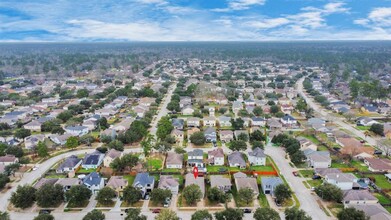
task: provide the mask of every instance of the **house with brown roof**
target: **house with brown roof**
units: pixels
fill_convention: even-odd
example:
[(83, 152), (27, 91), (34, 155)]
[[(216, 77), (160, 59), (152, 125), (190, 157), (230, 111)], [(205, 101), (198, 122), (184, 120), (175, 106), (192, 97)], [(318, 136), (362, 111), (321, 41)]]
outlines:
[(106, 186), (111, 188), (115, 190), (117, 195), (117, 196), (121, 196), (123, 192), (123, 189), (128, 185), (128, 181), (121, 176), (111, 176), (111, 177), (108, 182)]
[(170, 190), (173, 195), (177, 195), (179, 191), (179, 182), (178, 178), (174, 178), (173, 176), (167, 175), (161, 175), (159, 181), (158, 188), (161, 189)]
[(174, 129), (173, 129), (171, 133), (171, 137), (172, 135), (175, 139), (177, 144), (178, 142), (179, 144), (183, 142), (184, 138), (184, 132), (182, 130)]
[(343, 147), (361, 147), (364, 145), (361, 142), (354, 138), (350, 137), (337, 137), (336, 139), (336, 143), (342, 146)]
[(149, 107), (152, 104), (156, 102), (156, 98), (146, 97), (144, 97), (139, 100), (140, 105)]
[(229, 178), (226, 177), (221, 175), (212, 175), (211, 174), (210, 179), (211, 188), (216, 187), (220, 190), (225, 192), (229, 192), (227, 191), (231, 190), (232, 184)]
[(346, 146), (348, 147), (344, 147), (340, 150), (341, 154), (350, 155), (355, 158), (372, 158), (374, 154), (375, 149), (373, 147), (367, 146), (356, 147), (354, 146)]
[(230, 141), (234, 139), (234, 136), (232, 131), (230, 130), (220, 130), (219, 132), (220, 140), (224, 143), (230, 142)]
[(209, 164), (214, 165), (224, 165), (224, 153), (222, 148), (217, 148), (211, 151), (208, 151), (208, 160)]
[(183, 156), (182, 154), (178, 154), (173, 152), (168, 152), (166, 159), (166, 168), (171, 168), (182, 169), (183, 165)]
[(18, 163), (19, 161), (19, 159), (13, 155), (6, 155), (4, 156), (0, 156), (0, 164), (2, 164), (6, 166), (11, 164)]
[(200, 187), (200, 188), (202, 195), (202, 199), (205, 195), (205, 179), (204, 177), (200, 177), (194, 178), (194, 175), (191, 173), (187, 173), (185, 177), (185, 187), (189, 186), (190, 185), (194, 184)]
[(103, 160), (103, 163), (105, 167), (109, 167), (112, 162), (113, 161), (117, 158), (118, 158), (122, 157), (123, 153), (123, 152), (113, 149), (110, 149), (105, 156)]
[(376, 204), (378, 201), (378, 199), (374, 196), (367, 190), (347, 190), (349, 191), (345, 191), (343, 197), (342, 201), (345, 207), (349, 205), (350, 204)]
[(391, 160), (384, 158), (366, 158), (364, 161), (364, 162), (368, 167), (370, 171), (375, 172), (391, 172)]
[(259, 189), (258, 184), (256, 178), (252, 177), (246, 177), (248, 176), (243, 173), (239, 172), (234, 174), (235, 182), (236, 187), (238, 191), (241, 189), (245, 188), (249, 188), (253, 190), (254, 194), (254, 197), (257, 197), (259, 194)]

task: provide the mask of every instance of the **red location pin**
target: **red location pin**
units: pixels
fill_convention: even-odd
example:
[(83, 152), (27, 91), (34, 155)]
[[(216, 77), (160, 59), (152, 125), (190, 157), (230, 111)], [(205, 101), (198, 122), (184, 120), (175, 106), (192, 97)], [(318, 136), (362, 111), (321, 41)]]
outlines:
[(198, 176), (198, 169), (199, 168), (195, 167), (193, 169), (193, 174), (195, 178), (195, 180)]

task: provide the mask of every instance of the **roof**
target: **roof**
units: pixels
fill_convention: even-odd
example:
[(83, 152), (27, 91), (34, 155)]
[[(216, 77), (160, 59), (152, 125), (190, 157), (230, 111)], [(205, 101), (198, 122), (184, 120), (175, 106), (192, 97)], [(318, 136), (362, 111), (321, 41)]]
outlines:
[(233, 135), (233, 131), (229, 130), (220, 130), (219, 132), (221, 137), (221, 135)]
[(242, 172), (238, 172), (234, 174), (233, 175), (235, 179), (238, 178), (245, 178), (248, 176), (244, 173)]
[(188, 156), (199, 157), (201, 156), (202, 158), (203, 154), (203, 150), (199, 149), (194, 149), (196, 150), (190, 151), (188, 152)]
[(219, 116), (218, 119), (220, 121), (230, 121), (231, 119), (232, 118), (227, 116), (221, 115), (223, 116)]
[(296, 120), (293, 116), (289, 115), (285, 115), (282, 119), (285, 121), (289, 121), (287, 120), (292, 121)]
[(252, 117), (251, 120), (254, 121), (265, 121), (265, 119), (260, 117)]
[(231, 164), (235, 164), (237, 163), (241, 165), (241, 166), (245, 166), (246, 164), (245, 160), (244, 160), (243, 156), (240, 152), (236, 151), (234, 152), (233, 152), (229, 155), (228, 156), (228, 160)]
[(341, 201), (359, 201), (363, 200), (368, 201), (378, 201), (378, 199), (371, 194), (371, 193), (366, 190), (349, 190), (344, 193), (343, 200)]
[(68, 130), (79, 131), (87, 129), (89, 129), (85, 126), (69, 126), (64, 129)]
[(216, 133), (216, 132), (215, 128), (211, 127), (208, 127), (204, 130), (204, 134), (207, 134)]
[(251, 152), (247, 153), (250, 155), (248, 156), (261, 157), (266, 157), (265, 153), (264, 152), (261, 148), (258, 147), (256, 148)]
[(331, 173), (326, 175), (326, 178), (335, 180), (339, 182), (353, 182), (353, 180), (357, 179), (353, 174), (349, 173)]
[(284, 183), (280, 177), (261, 177), (261, 184), (264, 186), (269, 185), (273, 187), (276, 187), (277, 185), (284, 184)]
[(63, 186), (69, 186), (80, 185), (80, 180), (77, 178), (61, 178), (55, 183), (60, 185)]
[(217, 148), (211, 151), (208, 151), (208, 155), (215, 157), (224, 157), (224, 153), (222, 148)]
[(238, 191), (243, 188), (251, 188), (254, 192), (255, 194), (259, 194), (259, 190), (256, 178), (250, 177), (246, 177), (244, 178), (235, 178), (235, 180), (236, 186)]
[(17, 158), (13, 155), (7, 155), (3, 156), (0, 156), (0, 162), (15, 162), (16, 159), (17, 161)]
[(121, 176), (111, 176), (111, 177), (108, 182), (107, 185), (108, 186), (113, 188), (117, 188), (124, 187), (128, 185), (128, 181)]
[(205, 194), (205, 186), (204, 177), (197, 177), (196, 179), (192, 173), (187, 173), (185, 179), (185, 187), (186, 187), (193, 184), (197, 185), (200, 187), (203, 197)]
[(83, 164), (86, 165), (97, 165), (99, 162), (100, 158), (102, 154), (98, 153), (91, 153), (93, 154), (89, 154), (85, 155), (84, 159), (83, 160)]
[(158, 186), (158, 188), (165, 189), (170, 189), (170, 188), (179, 186), (179, 184), (178, 179), (173, 177), (174, 176), (166, 175), (161, 175), (160, 178)]
[(178, 154), (173, 152), (168, 152), (166, 160), (166, 165), (181, 164), (183, 163), (183, 156), (182, 154)]
[(74, 155), (69, 156), (71, 157), (66, 158), (64, 162), (56, 169), (60, 170), (66, 168), (72, 168), (76, 166), (81, 160), (81, 159)]
[(315, 152), (309, 155), (308, 154), (308, 158), (316, 162), (329, 162), (331, 159), (329, 155), (328, 154), (324, 154), (318, 153), (316, 152), (323, 152), (321, 151), (315, 151)]
[(391, 170), (391, 160), (383, 158), (382, 159), (378, 158), (367, 158), (365, 159), (371, 168), (375, 170)]
[(42, 187), (43, 185), (50, 184), (52, 185), (56, 183), (59, 180), (56, 178), (41, 178), (34, 186), (35, 189), (38, 189)]
[(153, 184), (154, 182), (154, 177), (149, 175), (149, 173), (138, 173), (136, 176), (136, 177), (133, 183), (133, 186), (138, 185), (146, 186), (148, 184)]
[(226, 186), (232, 186), (232, 184), (229, 178), (226, 177), (221, 175), (211, 175), (210, 177), (210, 181), (211, 187)]
[(100, 175), (96, 172), (93, 172), (89, 174), (83, 179), (83, 184), (92, 186), (95, 185), (100, 185), (102, 179)]
[(370, 217), (371, 220), (391, 220), (391, 216), (385, 208), (380, 205), (381, 204), (375, 203), (377, 204), (366, 204), (360, 205), (354, 204), (348, 206), (351, 207), (352, 207), (358, 210), (360, 210), (364, 211), (366, 215)]
[(173, 118), (172, 121), (172, 125), (177, 126), (183, 126), (184, 124), (184, 120), (182, 119)]
[(121, 156), (122, 152), (115, 149), (111, 149), (107, 152), (106, 157), (109, 157), (113, 159), (117, 158)]
[(342, 173), (342, 171), (341, 171), (337, 168), (317, 168), (313, 171), (315, 171), (315, 173), (321, 176), (326, 176), (327, 174), (336, 173)]

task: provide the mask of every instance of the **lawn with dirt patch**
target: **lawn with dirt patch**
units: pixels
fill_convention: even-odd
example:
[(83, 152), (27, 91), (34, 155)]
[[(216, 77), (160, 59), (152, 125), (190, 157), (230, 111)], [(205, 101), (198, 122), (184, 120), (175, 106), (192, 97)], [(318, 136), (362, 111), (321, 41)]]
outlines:
[(271, 166), (261, 166), (257, 165), (259, 166), (252, 166), (251, 165), (250, 170), (257, 171), (268, 171), (272, 172), (275, 171), (273, 167)]
[(299, 170), (298, 172), (305, 178), (312, 178), (313, 174), (314, 176), (314, 171), (312, 170)]

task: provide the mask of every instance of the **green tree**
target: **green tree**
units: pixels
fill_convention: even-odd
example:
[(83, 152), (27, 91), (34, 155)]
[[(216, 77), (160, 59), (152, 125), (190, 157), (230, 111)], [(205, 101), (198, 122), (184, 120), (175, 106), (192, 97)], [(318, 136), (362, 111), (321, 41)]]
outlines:
[(291, 207), (293, 208), (289, 208), (285, 209), (285, 219), (288, 220), (312, 220), (312, 218), (305, 213), (306, 212), (302, 210), (297, 208), (298, 207)]
[(241, 140), (242, 141), (247, 142), (249, 139), (248, 135), (244, 133), (240, 133), (237, 138), (237, 140)]
[(76, 94), (76, 97), (79, 98), (84, 98), (89, 96), (89, 91), (86, 89), (79, 89)]
[(271, 208), (267, 207), (262, 207), (264, 208), (257, 208), (255, 212), (254, 213), (253, 218), (256, 220), (280, 220), (280, 216), (279, 216), (278, 212)]
[(96, 199), (100, 204), (107, 205), (111, 205), (109, 204), (113, 203), (113, 199), (116, 198), (116, 194), (115, 190), (109, 187), (105, 187), (100, 190), (99, 191), (96, 197)]
[(171, 122), (169, 117), (165, 116), (167, 117), (162, 117), (158, 123), (156, 134), (158, 138), (160, 138), (162, 140), (168, 135), (169, 135), (174, 128)]
[(338, 187), (334, 185), (327, 183), (325, 183), (315, 188), (315, 192), (316, 192), (318, 196), (327, 201), (341, 202), (343, 197), (343, 193), (341, 189)]
[(190, 138), (191, 143), (192, 143), (198, 146), (204, 145), (206, 141), (206, 139), (203, 132), (199, 131), (200, 132), (196, 132), (191, 135)]
[(172, 144), (169, 143), (165, 141), (159, 141), (159, 143), (158, 141), (154, 147), (154, 149), (158, 150), (160, 152), (165, 152), (163, 153), (170, 151), (172, 148)]
[(303, 163), (303, 162), (306, 158), (303, 152), (304, 151), (297, 150), (299, 151), (297, 151), (290, 156), (291, 162), (292, 162), (297, 165)]
[(274, 192), (275, 196), (278, 201), (282, 203), (283, 202), (287, 199), (291, 198), (292, 194), (292, 193), (288, 186), (284, 185), (285, 184), (281, 184), (277, 186), (276, 185)]
[(266, 139), (265, 135), (259, 130), (257, 130), (253, 132), (250, 135), (250, 140), (253, 141), (265, 141)]
[(151, 202), (152, 200), (154, 204), (162, 204), (164, 203), (166, 198), (171, 198), (172, 194), (170, 190), (164, 189), (156, 188), (152, 190), (151, 195)]
[(244, 123), (243, 119), (239, 118), (236, 119), (236, 120), (232, 118), (231, 121), (232, 126), (234, 130), (239, 130), (243, 129), (244, 125)]
[(274, 114), (278, 113), (280, 109), (279, 108), (278, 106), (274, 105), (273, 104), (270, 108), (270, 112), (273, 114)]
[(45, 143), (40, 141), (39, 141), (37, 145), (37, 150), (38, 156), (43, 158), (49, 156), (48, 149)]
[(10, 220), (10, 218), (9, 213), (5, 211), (6, 212), (1, 212), (0, 210), (0, 220)]
[(226, 208), (224, 211), (216, 212), (215, 215), (216, 220), (242, 220), (244, 216), (244, 214), (242, 210), (238, 209), (230, 208)]
[(97, 124), (101, 130), (105, 130), (105, 129), (109, 128), (110, 124), (109, 126), (107, 119), (105, 117), (102, 117), (98, 120)]
[(76, 148), (79, 144), (78, 139), (77, 137), (72, 136), (68, 138), (65, 144), (66, 147), (68, 148), (72, 148), (72, 149)]
[(192, 220), (213, 220), (213, 216), (208, 212), (209, 211), (205, 209), (203, 210), (198, 210), (192, 214), (191, 219)]
[(40, 214), (33, 219), (34, 220), (53, 220), (55, 219), (54, 216), (53, 216), (50, 214), (42, 213), (44, 214)]
[(12, 193), (10, 201), (16, 208), (19, 208), (24, 209), (30, 207), (34, 204), (35, 200), (35, 195), (36, 189), (29, 185), (26, 185), (22, 186), (18, 186), (16, 191)]
[(0, 174), (0, 190), (4, 188), (6, 184), (10, 182), (10, 178), (6, 175), (4, 174)]
[(241, 140), (234, 140), (229, 143), (229, 148), (234, 151), (243, 151), (247, 149), (247, 145), (246, 142), (245, 142)]
[(155, 220), (177, 220), (181, 219), (177, 216), (176, 212), (173, 211), (168, 209), (163, 209), (155, 218)]
[(183, 193), (182, 193), (184, 198), (185, 198), (187, 204), (192, 205), (201, 200), (202, 194), (201, 190), (199, 186), (195, 184), (192, 184), (184, 188)]
[(207, 197), (211, 202), (224, 203), (226, 202), (228, 198), (226, 193), (222, 191), (216, 187), (213, 187), (208, 190)]
[(57, 185), (45, 184), (40, 188), (36, 191), (36, 195), (35, 196), (37, 203), (40, 207), (58, 207), (63, 201), (64, 203), (64, 193), (63, 189), (61, 185)]
[(350, 96), (351, 94), (352, 99), (356, 99), (360, 94), (360, 83), (355, 79), (353, 79), (349, 84), (350, 92)]
[(126, 186), (123, 192), (123, 200), (128, 203), (131, 204), (133, 204), (137, 202), (141, 199), (142, 195), (140, 190), (132, 186)]
[(259, 116), (263, 115), (263, 111), (262, 107), (258, 106), (256, 106), (255, 108), (254, 106), (253, 113), (254, 115)]
[(142, 143), (140, 143), (143, 149), (144, 155), (146, 158), (149, 155), (153, 147), (154, 138), (153, 135), (149, 134), (144, 139), (144, 140), (140, 142)]
[(66, 122), (75, 115), (74, 114), (72, 111), (66, 110), (57, 115), (57, 118), (61, 120), (61, 121), (65, 123)]
[(136, 166), (139, 160), (139, 159), (137, 155), (131, 154), (126, 154), (120, 158), (118, 158), (114, 159), (110, 165), (111, 168), (119, 172), (123, 171), (125, 168), (130, 167), (130, 168)]
[(91, 211), (86, 214), (83, 218), (83, 220), (105, 220), (105, 216), (101, 210), (97, 210), (95, 209)]
[(253, 141), (251, 142), (252, 148), (253, 149), (257, 148), (264, 149), (264, 147), (263, 142), (259, 141)]
[(31, 131), (27, 129), (21, 128), (20, 128), (16, 130), (14, 136), (19, 139), (23, 139), (31, 135)]
[(20, 158), (23, 157), (24, 153), (23, 149), (19, 146), (9, 146), (5, 151), (6, 154), (10, 154), (15, 156), (16, 157)]
[(337, 219), (340, 220), (369, 220), (369, 219), (362, 210), (358, 210), (354, 208), (345, 208), (337, 214)]
[(186, 153), (186, 149), (185, 151), (182, 147), (177, 147), (175, 148), (174, 149), (175, 153), (180, 154), (185, 154)]
[(248, 187), (244, 188), (241, 188), (238, 192), (239, 200), (246, 202), (246, 204), (248, 204), (253, 200), (255, 195), (253, 189), (252, 189)]
[(376, 123), (374, 124), (372, 124), (369, 130), (370, 131), (371, 131), (376, 134), (380, 136), (384, 136), (384, 125)]
[(147, 220), (147, 217), (145, 215), (141, 215), (141, 209), (135, 208), (130, 208), (128, 209), (127, 210), (127, 218), (126, 216), (125, 220)]
[(66, 192), (65, 195), (66, 200), (70, 203), (75, 207), (77, 207), (81, 206), (87, 202), (90, 198), (92, 194), (92, 193), (88, 188), (83, 185), (74, 185), (76, 186), (72, 186), (69, 191)]
[(123, 151), (124, 149), (124, 145), (121, 141), (117, 140), (115, 140), (111, 141), (108, 145), (108, 146), (110, 149), (114, 149), (118, 151)]

